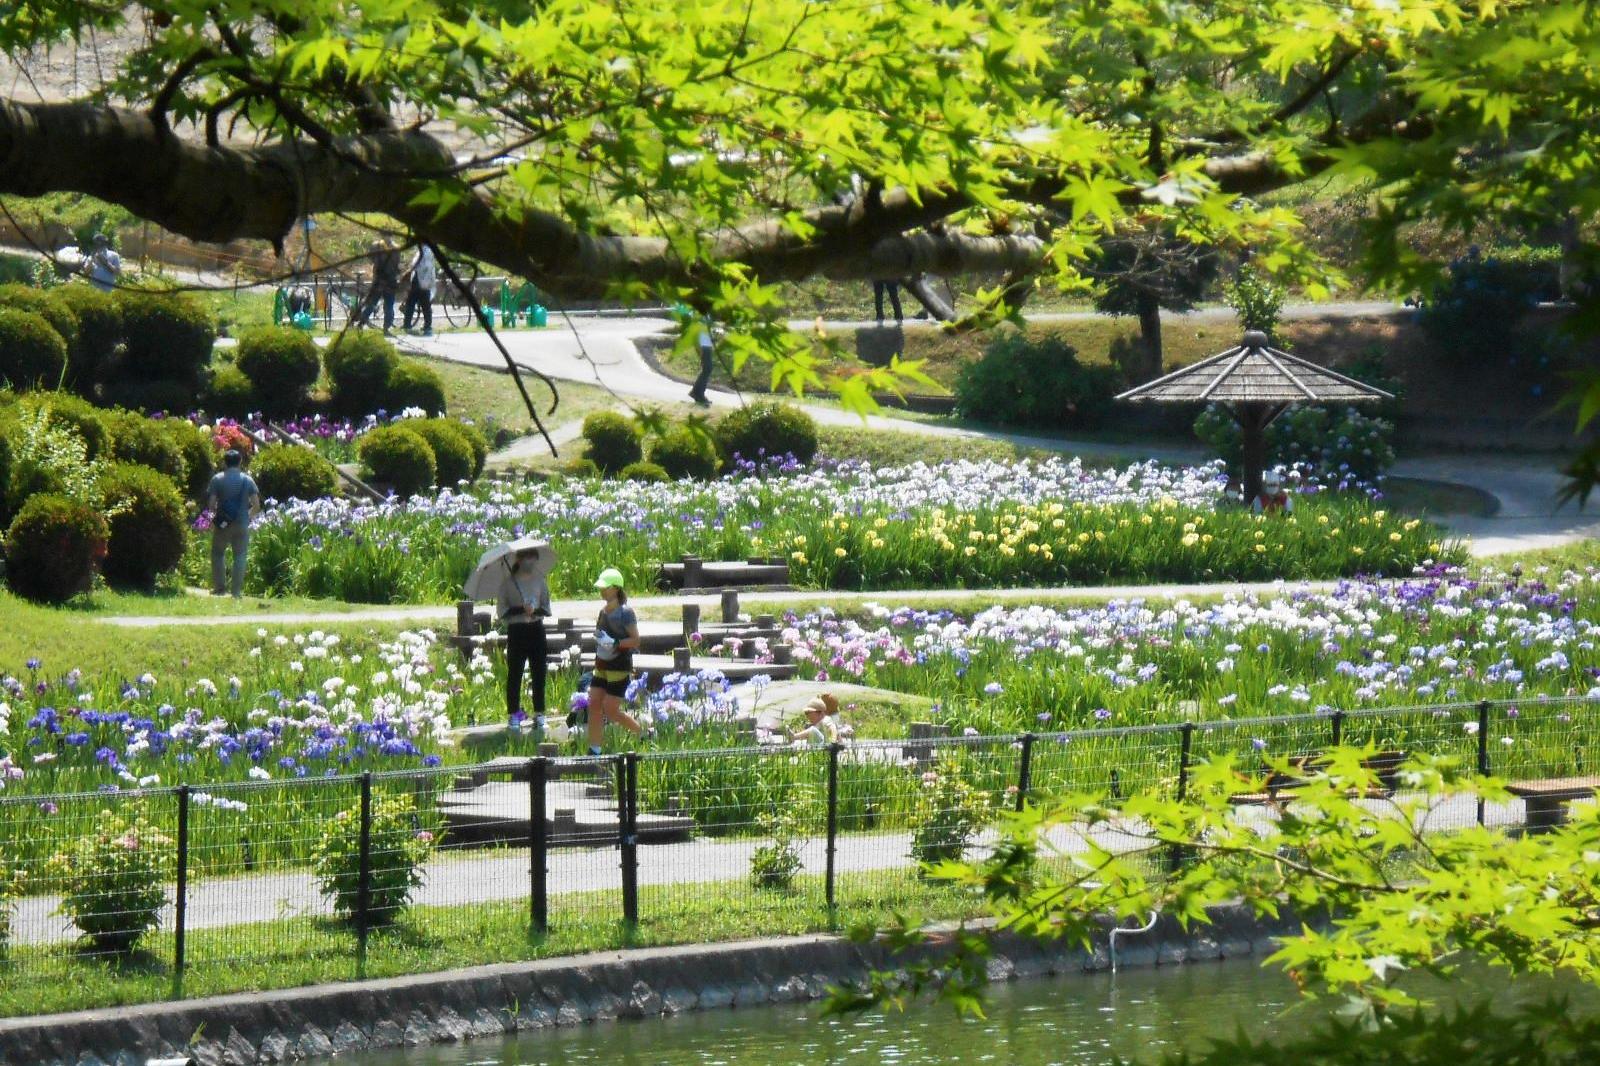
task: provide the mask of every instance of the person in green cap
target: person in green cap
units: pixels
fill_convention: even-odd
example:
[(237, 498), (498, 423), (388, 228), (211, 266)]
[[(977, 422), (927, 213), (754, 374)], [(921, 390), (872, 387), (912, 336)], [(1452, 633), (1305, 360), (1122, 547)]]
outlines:
[(632, 677), (633, 653), (641, 646), (636, 613), (627, 605), (623, 574), (616, 568), (605, 568), (596, 579), (595, 588), (600, 592), (604, 605), (598, 615), (595, 637), (595, 665), (588, 697), (588, 743), (591, 756), (602, 752), (603, 729), (608, 719), (637, 735), (642, 731), (639, 723), (622, 708)]

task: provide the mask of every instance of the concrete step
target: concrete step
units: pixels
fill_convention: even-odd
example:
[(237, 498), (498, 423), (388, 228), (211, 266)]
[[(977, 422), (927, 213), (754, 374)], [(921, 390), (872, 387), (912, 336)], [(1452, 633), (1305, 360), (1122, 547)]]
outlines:
[[(525, 782), (493, 781), (473, 788), (441, 792), (437, 804), (446, 826), (446, 844), (526, 843), (530, 833), (531, 811), (529, 790)], [(618, 813), (615, 791), (578, 781), (563, 781), (546, 785), (547, 830), (550, 847), (614, 847), (618, 840)], [(667, 843), (687, 840), (695, 826), (691, 816), (641, 811), (638, 816), (638, 837), (641, 844)]]

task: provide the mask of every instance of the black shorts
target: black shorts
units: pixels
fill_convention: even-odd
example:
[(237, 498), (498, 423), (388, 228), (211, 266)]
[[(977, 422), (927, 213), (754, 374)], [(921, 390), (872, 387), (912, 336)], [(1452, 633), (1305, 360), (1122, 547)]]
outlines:
[(609, 680), (605, 680), (596, 676), (591, 679), (592, 686), (620, 699), (626, 699), (627, 691), (631, 683), (631, 677)]

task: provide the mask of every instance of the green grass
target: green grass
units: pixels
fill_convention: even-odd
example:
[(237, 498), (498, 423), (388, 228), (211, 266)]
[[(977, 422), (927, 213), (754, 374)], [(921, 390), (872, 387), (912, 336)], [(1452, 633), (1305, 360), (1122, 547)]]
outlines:
[[(823, 426), (818, 429), (819, 454), (833, 459), (866, 461), (875, 466), (900, 466), (920, 461), (932, 464), (962, 460), (977, 461), (1014, 462), (1025, 459), (1042, 459), (1060, 455), (1057, 450), (1022, 446), (1002, 439), (978, 437), (929, 436), (903, 431)], [(1104, 453), (1079, 453), (1079, 457), (1088, 466), (1124, 466), (1135, 458), (1131, 453), (1115, 454), (1109, 450)]]
[[(716, 942), (847, 928), (865, 921), (881, 923), (894, 911), (946, 920), (978, 914), (978, 902), (947, 888), (928, 884), (909, 871), (840, 877), (836, 913), (827, 912), (820, 877), (800, 877), (789, 891), (757, 890), (742, 882), (641, 887), (639, 925), (630, 929), (622, 924), (620, 890), (557, 895), (551, 898), (549, 933), (533, 934), (525, 900), (463, 906), (413, 908), (392, 928), (371, 934), (365, 972), (356, 971), (356, 938), (351, 927), (328, 919), (296, 918), (273, 923), (191, 931), (187, 938), (186, 998), (296, 987), (325, 982), (434, 972), (476, 965), (566, 956), (625, 947)], [(171, 936), (152, 936), (133, 957), (119, 960), (92, 957), (60, 948), (14, 947), (0, 967), (0, 1016), (30, 1015), (159, 1001), (170, 997), (173, 982)]]
[[(408, 357), (421, 359), (439, 374), (444, 382), (448, 411), (452, 416), (466, 418), (480, 424), (487, 421), (521, 434), (534, 432), (534, 426), (515, 384), (508, 372), (412, 355)], [(598, 386), (563, 381), (558, 382), (559, 402), (554, 413), (548, 414), (551, 398), (549, 391), (535, 376), (524, 374), (522, 379), (547, 430), (572, 421), (580, 421), (592, 411), (613, 408), (619, 402), (612, 394)]]

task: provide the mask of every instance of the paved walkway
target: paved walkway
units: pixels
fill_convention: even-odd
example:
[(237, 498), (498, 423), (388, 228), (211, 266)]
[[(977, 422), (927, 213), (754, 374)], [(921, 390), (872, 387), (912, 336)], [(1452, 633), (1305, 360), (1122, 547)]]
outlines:
[[(253, 876), (202, 878), (190, 883), (186, 922), (188, 930), (211, 929), (331, 914), (331, 910), (309, 871), (287, 871)], [(529, 854), (522, 848), (482, 853), (443, 852), (425, 867), (425, 884), (412, 896), (415, 905), (456, 906), (530, 898)], [(674, 844), (640, 846), (638, 882), (642, 888), (693, 894), (697, 885), (747, 883), (752, 852), (763, 840), (703, 838)], [(553, 924), (560, 922), (562, 913), (621, 905), (615, 901), (574, 895), (621, 889), (620, 852), (613, 846), (555, 851), (550, 854), (548, 879)], [(841, 833), (836, 851), (836, 870), (844, 879), (913, 869), (908, 832)], [(1095, 826), (1058, 826), (1048, 839), (1059, 855), (1085, 852), (1089, 842), (1117, 854), (1144, 849), (1143, 823), (1115, 820)], [(77, 932), (57, 913), (59, 897), (37, 896), (18, 900), (11, 925), (12, 944), (58, 944), (77, 940)], [(1475, 823), (1475, 802), (1469, 797), (1454, 797), (1434, 805), (1424, 825), (1443, 832)], [(817, 836), (798, 842), (805, 874), (822, 875), (826, 864), (826, 838)], [(1486, 805), (1486, 824), (1508, 827), (1523, 823), (1522, 801)], [(1275, 817), (1268, 807), (1240, 807), (1236, 816), (1251, 823), (1263, 823)], [(996, 841), (993, 834), (984, 834), (969, 853), (976, 858)], [(172, 907), (163, 912), (162, 929), (172, 929)], [(1388, 801), (1362, 801), (1377, 810)], [(264, 945), (263, 934), (248, 934)], [(641, 903), (648, 915), (649, 895)]]
[[(1302, 582), (1271, 581), (1069, 587), (1045, 587), (981, 590), (939, 589), (872, 591), (799, 590), (778, 592), (741, 592), (740, 603), (743, 613), (757, 613), (758, 608), (826, 601), (835, 606), (881, 601), (886, 607), (931, 600), (965, 602), (986, 607), (998, 603), (1057, 601), (1105, 602), (1122, 599), (1190, 599), (1236, 595), (1269, 595), (1283, 591), (1328, 591), (1336, 581)], [(104, 616), (97, 620), (107, 624), (136, 628), (169, 626), (268, 625), (300, 625), (371, 622), (455, 625), (454, 605), (420, 605), (319, 612), (267, 612), (229, 616)], [(713, 590), (702, 594), (630, 596), (629, 604), (641, 611), (698, 603), (703, 609), (720, 607), (720, 592)], [(594, 599), (554, 600), (553, 611), (557, 617), (588, 618), (595, 610)]]

